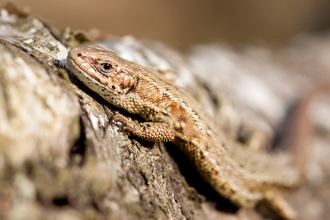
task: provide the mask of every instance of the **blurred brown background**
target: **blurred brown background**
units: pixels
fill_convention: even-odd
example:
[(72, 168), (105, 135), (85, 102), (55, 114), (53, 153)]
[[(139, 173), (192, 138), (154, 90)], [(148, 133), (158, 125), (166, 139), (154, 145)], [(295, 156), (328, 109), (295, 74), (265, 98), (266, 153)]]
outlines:
[[(242, 43), (258, 41), (266, 42), (272, 45), (278, 45), (284, 43), (292, 37), (303, 32), (311, 32), (327, 30), (330, 25), (330, 0), (290, 0), (276, 1), (254, 0), (230, 0), (222, 1), (212, 0), (204, 1), (192, 0), (188, 1), (164, 0), (122, 0), (118, 1), (108, 0), (15, 0), (22, 6), (29, 6), (33, 14), (37, 15), (50, 21), (58, 27), (62, 28), (69, 27), (76, 29), (88, 30), (92, 28), (97, 28), (119, 36), (130, 34), (139, 37), (161, 41), (179, 47), (222, 40), (232, 43)], [(2, 6), (8, 1), (0, 0)]]

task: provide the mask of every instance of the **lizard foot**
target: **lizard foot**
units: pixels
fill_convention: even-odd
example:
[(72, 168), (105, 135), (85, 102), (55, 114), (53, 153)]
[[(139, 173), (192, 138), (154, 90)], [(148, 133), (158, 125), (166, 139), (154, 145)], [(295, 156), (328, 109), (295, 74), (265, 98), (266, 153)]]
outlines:
[(112, 119), (112, 123), (116, 122), (120, 122), (122, 125), (122, 130), (127, 131), (132, 134), (145, 140), (153, 142), (168, 142), (174, 139), (175, 134), (174, 129), (172, 126), (166, 123), (161, 123), (149, 122), (139, 123), (135, 122), (130, 118), (124, 116), (120, 114), (116, 114)]

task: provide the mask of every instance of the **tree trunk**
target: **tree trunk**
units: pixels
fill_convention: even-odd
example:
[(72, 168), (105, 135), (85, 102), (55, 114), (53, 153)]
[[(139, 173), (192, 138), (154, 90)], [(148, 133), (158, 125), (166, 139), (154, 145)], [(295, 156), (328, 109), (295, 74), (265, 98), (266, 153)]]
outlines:
[[(260, 206), (257, 210), (248, 210), (236, 207), (220, 197), (202, 180), (184, 154), (170, 144), (157, 144), (143, 141), (120, 131), (109, 120), (115, 111), (125, 112), (107, 103), (96, 94), (89, 90), (73, 76), (67, 68), (66, 59), (68, 47), (90, 39), (84, 33), (67, 31), (62, 35), (58, 35), (55, 27), (45, 25), (34, 17), (8, 9), (1, 9), (0, 26), (0, 208), (0, 217), (6, 219), (249, 219), (264, 219), (270, 214)], [(185, 55), (160, 43), (138, 40), (133, 37), (122, 37), (109, 36), (97, 44), (114, 50), (126, 58), (144, 65), (176, 74), (176, 82), (190, 91), (210, 112), (233, 138), (242, 139), (242, 133), (252, 133), (262, 129), (272, 137), (288, 105), (300, 96), (302, 88), (311, 88), (320, 77), (329, 77), (330, 64), (325, 58), (330, 57), (330, 37), (306, 37), (295, 41), (306, 47), (288, 46), (282, 50), (274, 51), (261, 47), (247, 47), (241, 52), (220, 44), (193, 47)], [(314, 137), (307, 173), (307, 184), (289, 196), (302, 219), (325, 219), (330, 216), (329, 185), (330, 168), (327, 161), (330, 156), (329, 118), (329, 98), (327, 104), (318, 103), (318, 132)], [(250, 91), (246, 86), (258, 85), (265, 94), (257, 94), (257, 99), (250, 96), (244, 98), (240, 91)], [(310, 74), (300, 65), (307, 65), (305, 59), (313, 48), (314, 63), (307, 67), (317, 74)], [(236, 110), (227, 95), (227, 90), (240, 110)], [(260, 99), (269, 101), (271, 97), (270, 104), (259, 103)]]

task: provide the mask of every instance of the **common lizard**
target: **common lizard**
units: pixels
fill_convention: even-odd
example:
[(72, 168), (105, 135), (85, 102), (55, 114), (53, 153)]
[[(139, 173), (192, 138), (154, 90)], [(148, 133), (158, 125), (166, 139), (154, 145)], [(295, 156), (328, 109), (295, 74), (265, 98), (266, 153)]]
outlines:
[(266, 201), (272, 209), (285, 219), (296, 219), (295, 212), (278, 191), (279, 188), (290, 188), (300, 184), (301, 176), (298, 170), (286, 163), (276, 156), (262, 152), (252, 151), (244, 147), (239, 143), (229, 138), (206, 112), (193, 96), (183, 89), (166, 79), (156, 70), (138, 65), (122, 58), (115, 53), (98, 46), (86, 46), (70, 49), (67, 60), (69, 67), (78, 79), (110, 103), (131, 113), (139, 115), (147, 121), (139, 124), (120, 114), (115, 114), (112, 121), (122, 123), (123, 129), (143, 139), (154, 142), (166, 142), (171, 141), (183, 151), (191, 161), (205, 181), (209, 183), (220, 195), (228, 199), (235, 204), (242, 207), (252, 208), (262, 201)]

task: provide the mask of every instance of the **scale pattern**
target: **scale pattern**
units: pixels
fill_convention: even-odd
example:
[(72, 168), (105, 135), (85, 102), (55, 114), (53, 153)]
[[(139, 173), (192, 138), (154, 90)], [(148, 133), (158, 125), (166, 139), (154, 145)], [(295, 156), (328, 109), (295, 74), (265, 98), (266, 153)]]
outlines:
[(239, 206), (251, 208), (261, 201), (267, 201), (272, 209), (286, 219), (295, 219), (295, 212), (276, 190), (280, 188), (286, 188), (296, 186), (300, 179), (299, 172), (286, 164), (277, 157), (261, 152), (251, 151), (232, 140), (216, 125), (212, 119), (190, 93), (167, 80), (156, 70), (144, 67), (124, 59), (112, 52), (98, 46), (74, 47), (68, 54), (68, 63), (72, 71), (84, 84), (104, 98), (108, 102), (133, 114), (138, 114), (148, 122), (138, 123), (119, 114), (115, 115), (112, 120), (121, 122), (123, 129), (141, 138), (155, 142), (164, 142), (171, 141), (181, 149), (187, 155), (203, 178), (222, 196)]

